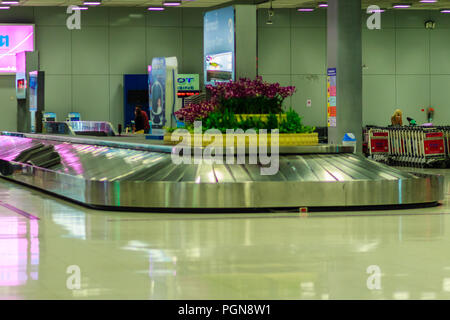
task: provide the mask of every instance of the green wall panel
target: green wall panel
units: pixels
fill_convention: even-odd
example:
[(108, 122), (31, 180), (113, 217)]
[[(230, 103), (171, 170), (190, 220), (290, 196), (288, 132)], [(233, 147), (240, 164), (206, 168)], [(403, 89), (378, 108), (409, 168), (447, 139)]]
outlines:
[(277, 28), (290, 27), (291, 25), (291, 10), (289, 9), (276, 9), (272, 18), (272, 24), (267, 24), (268, 18), (268, 9), (266, 8), (267, 9), (262, 9), (258, 10), (257, 20), (258, 26), (258, 27), (271, 28)]
[(0, 121), (0, 130), (13, 131), (17, 131), (17, 105), (16, 94), (14, 85), (15, 81), (15, 76), (0, 76), (0, 102), (1, 100), (0, 109), (1, 114)]
[(182, 33), (181, 28), (169, 27), (154, 27), (150, 28), (147, 28), (147, 57), (146, 61), (150, 64), (154, 57), (158, 57), (167, 56), (165, 57), (175, 56), (179, 58), (181, 57), (182, 49)]
[(290, 28), (258, 28), (258, 70), (259, 74), (291, 74), (291, 53), (289, 49), (291, 44), (291, 40), (290, 36), (291, 30)]
[(108, 36), (109, 32), (108, 28), (104, 27), (82, 27), (81, 30), (76, 30), (72, 31), (72, 73), (85, 75), (86, 74), (101, 74), (106, 75), (109, 71), (109, 48), (108, 44), (109, 40)]
[(52, 75), (45, 73), (45, 111), (50, 112), (55, 112), (59, 121), (64, 121), (71, 110), (72, 102), (72, 77), (69, 75)]
[(40, 66), (41, 70), (45, 70), (46, 74), (70, 74), (72, 71), (72, 66), (71, 62), (72, 57), (71, 32), (66, 27), (60, 26), (36, 26), (36, 46), (39, 50), (40, 59)]
[(293, 28), (291, 32), (291, 52), (292, 74), (326, 74), (326, 29), (322, 28), (313, 29), (307, 28)]
[[(109, 51), (110, 55), (109, 72), (111, 74), (122, 75), (128, 73), (133, 73), (138, 74), (147, 72), (146, 63), (145, 31), (145, 27), (111, 27), (109, 30)], [(133, 52), (133, 56), (130, 56), (129, 52)]]
[(109, 25), (112, 27), (146, 27), (146, 22), (147, 12), (146, 8), (132, 8), (114, 7), (110, 7), (109, 10)]
[(294, 9), (291, 9), (291, 27), (315, 27), (313, 28), (321, 27), (326, 28), (327, 22), (327, 13), (326, 9), (319, 9), (312, 12), (299, 12)]
[(430, 43), (431, 49), (431, 66), (430, 66), (432, 74), (450, 74), (450, 30), (446, 29), (441, 29), (437, 30), (433, 30), (430, 34), (431, 39)]
[(429, 31), (423, 28), (421, 29), (396, 29), (396, 70), (397, 74), (429, 74), (430, 70), (430, 65), (429, 61), (430, 57), (429, 35)]
[(395, 75), (363, 75), (363, 123), (370, 125), (378, 125), (382, 126), (390, 124), (390, 117), (396, 109), (395, 99), (396, 95), (395, 84)]
[(363, 64), (367, 67), (363, 69), (364, 74), (395, 74), (395, 29), (389, 29), (373, 30), (363, 29), (363, 34), (362, 38), (363, 44)]
[(424, 22), (430, 19), (432, 15), (431, 11), (423, 10), (394, 10), (395, 16), (395, 24), (396, 28), (420, 28), (424, 29)]
[[(302, 116), (304, 125), (317, 126), (326, 126), (327, 120), (326, 112), (327, 108), (326, 86), (326, 75), (292, 75), (292, 83), (298, 90), (292, 98), (292, 102), (293, 108)], [(311, 99), (312, 103), (312, 107), (306, 107), (307, 99)]]
[[(430, 105), (435, 109), (435, 118), (434, 123), (441, 125), (450, 125), (450, 111), (449, 94), (448, 94), (450, 86), (450, 74), (445, 75), (436, 75), (431, 77), (431, 101)], [(425, 114), (422, 119), (425, 121)]]
[(107, 119), (110, 120), (110, 106), (109, 75), (74, 75), (72, 78), (72, 106), (71, 111), (76, 112), (80, 112), (82, 119), (86, 120), (99, 121)]
[(430, 102), (430, 76), (418, 75), (398, 75), (396, 79), (397, 97), (397, 106), (403, 110), (404, 120), (406, 123), (406, 117), (410, 117), (417, 120), (419, 123), (423, 123), (424, 117), (421, 109), (429, 106)]

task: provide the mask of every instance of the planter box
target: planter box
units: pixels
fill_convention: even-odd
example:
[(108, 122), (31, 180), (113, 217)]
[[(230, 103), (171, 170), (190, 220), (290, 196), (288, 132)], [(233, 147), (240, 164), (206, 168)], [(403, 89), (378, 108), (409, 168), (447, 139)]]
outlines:
[[(310, 133), (306, 134), (279, 134), (279, 146), (307, 146), (318, 145), (319, 141), (318, 137), (318, 133)], [(236, 146), (250, 146), (259, 145), (260, 138), (259, 134), (251, 135), (238, 134), (228, 135), (222, 134), (222, 146), (227, 146), (227, 138), (234, 142), (233, 145)], [(214, 141), (215, 135), (207, 134), (203, 134), (196, 138), (201, 139), (201, 146), (205, 147), (209, 145)], [(177, 141), (172, 141), (172, 133), (167, 133), (164, 137), (164, 144), (177, 145), (182, 141), (181, 135)], [(272, 136), (269, 133), (267, 136), (267, 145), (271, 145)], [(194, 134), (190, 134), (191, 138), (191, 146), (194, 146)], [(265, 145), (264, 141), (260, 142)]]

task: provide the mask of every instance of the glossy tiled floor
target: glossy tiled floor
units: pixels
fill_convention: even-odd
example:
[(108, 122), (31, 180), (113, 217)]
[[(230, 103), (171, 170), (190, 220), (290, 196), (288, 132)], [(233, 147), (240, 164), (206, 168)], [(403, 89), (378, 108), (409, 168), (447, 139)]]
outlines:
[[(93, 211), (0, 179), (0, 299), (450, 299), (450, 170), (437, 170), (446, 176), (446, 198), (441, 207), (396, 211), (382, 211), (358, 213), (352, 212), (353, 216), (332, 214), (303, 218), (290, 214), (232, 215), (176, 215)], [(381, 271), (380, 289), (369, 289), (367, 283), (376, 283), (367, 271), (371, 265)], [(72, 275), (70, 265), (79, 268), (81, 288), (69, 290), (77, 270)], [(39, 218), (38, 220), (18, 214), (15, 207)]]

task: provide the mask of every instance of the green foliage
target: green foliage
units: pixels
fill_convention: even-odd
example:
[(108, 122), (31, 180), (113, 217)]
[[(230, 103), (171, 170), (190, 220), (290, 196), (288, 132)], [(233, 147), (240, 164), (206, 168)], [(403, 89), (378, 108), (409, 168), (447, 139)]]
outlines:
[(310, 133), (314, 132), (315, 128), (316, 127), (313, 127), (303, 126), (302, 122), (302, 118), (291, 108), (287, 113), (286, 111), (286, 120), (283, 119), (280, 123), (279, 127), (280, 129), (280, 133)]
[(239, 123), (236, 119), (235, 115), (232, 111), (228, 110), (224, 110), (223, 112), (217, 111), (212, 113), (205, 119), (203, 119), (202, 124), (203, 131), (210, 129), (217, 129), (223, 133), (225, 133), (227, 129), (235, 129), (239, 128)]
[[(266, 121), (262, 121), (259, 117), (248, 117), (244, 120), (237, 120), (234, 112), (228, 109), (221, 111), (215, 111), (210, 113), (208, 117), (202, 120), (202, 128), (203, 132), (210, 129), (216, 129), (225, 134), (227, 129), (241, 129), (245, 131), (251, 129), (257, 130), (264, 129), (270, 130), (279, 129), (279, 133), (314, 133), (315, 127), (304, 126), (302, 123), (302, 118), (292, 109), (285, 113), (286, 119), (282, 118), (282, 114), (278, 114), (280, 118), (280, 122), (278, 119), (277, 114), (269, 113)], [(183, 129), (186, 129), (193, 134), (194, 128), (193, 124), (186, 124)], [(176, 130), (178, 128), (164, 128), (170, 133)]]
[(223, 98), (220, 99), (220, 111), (230, 110), (237, 114), (259, 114), (282, 113), (282, 100), (275, 98), (270, 99), (261, 95), (260, 97), (231, 98), (227, 99)]

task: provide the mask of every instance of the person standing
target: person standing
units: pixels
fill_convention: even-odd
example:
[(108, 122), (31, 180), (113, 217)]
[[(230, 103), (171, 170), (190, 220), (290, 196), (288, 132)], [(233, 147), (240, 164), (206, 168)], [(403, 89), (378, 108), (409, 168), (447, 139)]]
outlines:
[(148, 133), (150, 128), (148, 116), (146, 112), (142, 110), (142, 106), (138, 105), (135, 109), (135, 133)]

